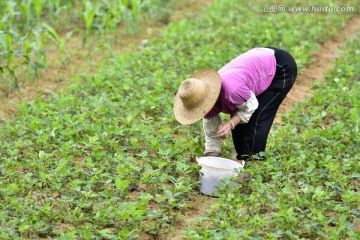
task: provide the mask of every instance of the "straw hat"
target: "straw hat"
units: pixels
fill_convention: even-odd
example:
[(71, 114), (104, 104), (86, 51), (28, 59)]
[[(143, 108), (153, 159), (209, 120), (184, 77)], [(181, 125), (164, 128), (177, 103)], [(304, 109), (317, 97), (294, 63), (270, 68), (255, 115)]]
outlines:
[(187, 125), (194, 123), (202, 118), (212, 109), (216, 102), (218, 98), (220, 92), (221, 86), (221, 78), (219, 74), (215, 70), (211, 69), (205, 69), (197, 72), (192, 75), (181, 84), (177, 93), (175, 97), (174, 106), (174, 113), (175, 117), (179, 123)]

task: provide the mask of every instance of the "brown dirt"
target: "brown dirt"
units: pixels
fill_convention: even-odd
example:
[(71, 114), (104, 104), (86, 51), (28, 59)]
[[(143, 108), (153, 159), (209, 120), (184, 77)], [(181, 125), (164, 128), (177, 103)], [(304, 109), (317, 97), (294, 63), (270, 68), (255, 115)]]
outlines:
[(210, 207), (215, 203), (216, 199), (217, 198), (207, 196), (202, 194), (198, 194), (190, 197), (191, 207), (188, 211), (187, 209), (187, 214), (183, 215), (182, 218), (183, 220), (178, 226), (174, 227), (174, 229), (172, 233), (167, 237), (167, 239), (178, 240), (186, 238), (184, 234), (181, 231), (192, 226), (196, 225), (196, 222), (198, 218), (202, 216), (206, 216), (207, 210)]

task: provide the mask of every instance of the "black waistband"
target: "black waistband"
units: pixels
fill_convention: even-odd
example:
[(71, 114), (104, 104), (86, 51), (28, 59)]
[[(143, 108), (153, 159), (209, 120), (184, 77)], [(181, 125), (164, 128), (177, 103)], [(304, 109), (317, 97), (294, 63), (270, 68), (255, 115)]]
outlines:
[(283, 52), (286, 52), (283, 50), (278, 48), (272, 47), (264, 47), (266, 48), (274, 50), (274, 55), (277, 62), (279, 62), (280, 59)]

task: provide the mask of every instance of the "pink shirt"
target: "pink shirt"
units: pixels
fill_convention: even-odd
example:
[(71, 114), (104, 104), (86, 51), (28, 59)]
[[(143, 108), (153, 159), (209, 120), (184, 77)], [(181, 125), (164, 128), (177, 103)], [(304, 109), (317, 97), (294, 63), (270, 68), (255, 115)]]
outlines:
[(273, 49), (263, 48), (254, 48), (240, 55), (221, 68), (218, 72), (222, 80), (222, 84), (219, 97), (214, 107), (205, 117), (208, 118), (215, 116), (221, 112), (229, 114), (234, 114), (237, 110), (236, 106), (240, 105), (249, 100), (252, 91), (257, 96), (266, 90), (270, 85), (275, 74), (276, 68), (276, 61)]

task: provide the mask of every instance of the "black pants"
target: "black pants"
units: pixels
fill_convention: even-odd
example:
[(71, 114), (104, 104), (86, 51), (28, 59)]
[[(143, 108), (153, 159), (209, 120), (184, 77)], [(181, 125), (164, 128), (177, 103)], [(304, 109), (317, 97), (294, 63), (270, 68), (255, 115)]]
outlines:
[(274, 50), (277, 65), (275, 74), (271, 84), (268, 89), (261, 94), (257, 96), (259, 104), (258, 108), (254, 113), (247, 124), (238, 124), (232, 132), (232, 137), (235, 148), (237, 152), (237, 159), (242, 160), (246, 160), (259, 153), (265, 151), (267, 139), (269, 133), (278, 109), (280, 105), (293, 85), (297, 75), (297, 66), (293, 57), (287, 52), (283, 50), (271, 47), (267, 47)]

